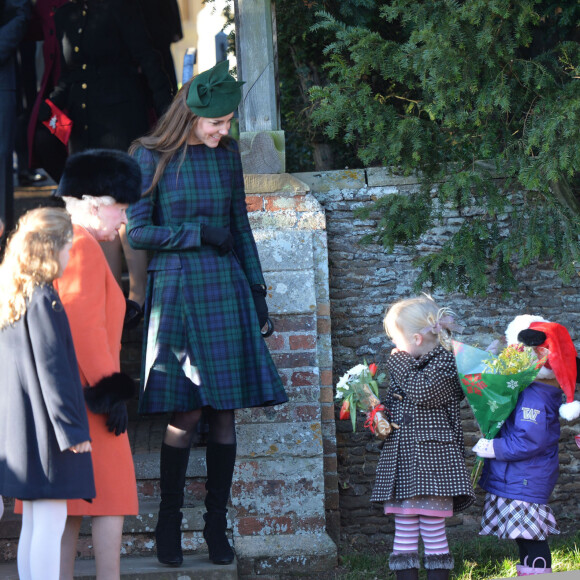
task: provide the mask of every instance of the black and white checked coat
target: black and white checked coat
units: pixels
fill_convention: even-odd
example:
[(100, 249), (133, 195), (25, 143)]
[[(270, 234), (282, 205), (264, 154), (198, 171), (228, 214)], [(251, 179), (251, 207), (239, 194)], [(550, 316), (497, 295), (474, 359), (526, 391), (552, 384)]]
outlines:
[(460, 386), (453, 354), (439, 345), (432, 351), (417, 359), (404, 352), (397, 352), (389, 357), (386, 364), (390, 375), (390, 387), (385, 405), (391, 413), (393, 422), (401, 426), (391, 433), (384, 443), (378, 463), (376, 481), (370, 501), (401, 500), (418, 496), (433, 496), (454, 497), (454, 511), (463, 510), (473, 503), (475, 497), (464, 461), (464, 445), (459, 406), (464, 395)]

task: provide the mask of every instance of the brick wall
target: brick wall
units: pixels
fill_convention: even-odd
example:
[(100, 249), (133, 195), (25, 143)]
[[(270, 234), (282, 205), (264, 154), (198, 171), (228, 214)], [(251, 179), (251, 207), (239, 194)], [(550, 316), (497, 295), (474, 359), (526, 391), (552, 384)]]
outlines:
[[(382, 320), (386, 308), (390, 303), (413, 294), (411, 287), (416, 274), (410, 250), (399, 247), (390, 255), (377, 245), (361, 246), (359, 240), (375, 226), (375, 221), (354, 219), (354, 209), (367, 205), (380, 196), (409, 192), (418, 186), (416, 179), (398, 177), (381, 168), (293, 174), (309, 186), (312, 194), (324, 209), (328, 242), (329, 281), (332, 357), (332, 383), (336, 384), (342, 374), (363, 359), (381, 364), (392, 346), (384, 334)], [(580, 277), (565, 285), (552, 271), (549, 263), (518, 271), (519, 290), (505, 300), (494, 292), (485, 297), (471, 298), (458, 294), (433, 293), (434, 299), (456, 311), (460, 323), (466, 327), (461, 339), (470, 344), (486, 346), (503, 332), (508, 323), (518, 314), (533, 313), (563, 324), (569, 329), (576, 346), (580, 348)], [(385, 544), (391, 546), (392, 518), (383, 517), (380, 506), (369, 503), (380, 447), (360, 422), (354, 435), (349, 421), (336, 421), (337, 467), (341, 540), (351, 544)], [(580, 451), (573, 442), (573, 435), (580, 432), (580, 422), (567, 423), (562, 421), (562, 436), (560, 446), (561, 475), (551, 503), (561, 528), (571, 529), (580, 515), (580, 508), (573, 491), (577, 486), (580, 469)], [(443, 222), (424, 235), (415, 249), (421, 254), (438, 245), (465, 219), (453, 211), (447, 211)], [(458, 532), (463, 529), (460, 525), (478, 526), (483, 496), (479, 491), (477, 505), (450, 520)], [(471, 411), (465, 403), (462, 411), (467, 451), (480, 436)], [(473, 455), (469, 452), (467, 465), (471, 466)], [(502, 227), (510, 227), (506, 216)]]

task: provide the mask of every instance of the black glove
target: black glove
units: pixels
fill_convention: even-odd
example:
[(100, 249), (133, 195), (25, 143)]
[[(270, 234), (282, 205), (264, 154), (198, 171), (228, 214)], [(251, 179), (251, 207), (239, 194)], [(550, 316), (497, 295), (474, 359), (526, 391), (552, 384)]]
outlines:
[(44, 101), (43, 100), (40, 104), (38, 111), (38, 122), (42, 122), (47, 121), (51, 118), (52, 114), (52, 112), (50, 106)]
[(106, 424), (109, 432), (114, 432), (116, 436), (118, 436), (126, 431), (128, 426), (128, 414), (126, 404), (124, 401), (119, 401), (112, 406), (107, 417)]
[(228, 228), (215, 227), (203, 224), (201, 230), (201, 240), (203, 244), (211, 245), (217, 247), (220, 255), (224, 255), (231, 251), (233, 247), (233, 238)]
[(93, 413), (100, 414), (107, 414), (106, 424), (110, 432), (114, 432), (118, 436), (126, 431), (128, 426), (128, 414), (126, 405), (126, 401), (131, 400), (135, 395), (136, 387), (135, 383), (131, 377), (121, 372), (117, 372), (103, 378), (96, 383), (94, 387), (84, 387), (84, 394), (87, 406)]
[(266, 301), (266, 290), (263, 285), (257, 284), (252, 286), (251, 286), (254, 302), (255, 307), (257, 314), (259, 323), (261, 328), (267, 324), (268, 318), (268, 309)]

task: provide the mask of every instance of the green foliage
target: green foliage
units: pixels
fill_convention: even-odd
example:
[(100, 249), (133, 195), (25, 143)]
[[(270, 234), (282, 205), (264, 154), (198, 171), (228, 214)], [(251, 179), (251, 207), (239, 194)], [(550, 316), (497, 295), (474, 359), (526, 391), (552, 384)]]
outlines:
[[(286, 171), (291, 172), (307, 171), (356, 166), (357, 160), (354, 147), (339, 140), (334, 140), (323, 134), (321, 128), (314, 125), (311, 119), (312, 104), (309, 97), (309, 91), (313, 86), (327, 83), (327, 76), (323, 68), (324, 60), (323, 49), (332, 40), (330, 35), (321, 30), (314, 32), (317, 12), (323, 10), (354, 23), (368, 22), (376, 9), (374, 0), (275, 0), (274, 5), (276, 20), (276, 40), (281, 122), (281, 127), (285, 134)], [(234, 0), (226, 0), (225, 16), (228, 24), (234, 23)], [(235, 33), (231, 32), (229, 40), (229, 51), (235, 54)], [(216, 0), (203, 0), (207, 4), (214, 4)]]
[(513, 269), (548, 260), (566, 280), (574, 274), (574, 262), (579, 263), (580, 207), (580, 3), (559, 3), (537, 0), (478, 0), (456, 1), (379, 0), (367, 5), (367, 18), (357, 23), (322, 9), (312, 30), (327, 39), (324, 51), (329, 82), (311, 87), (312, 119), (329, 137), (353, 146), (364, 166), (383, 165), (402, 175), (421, 174), (422, 191), (408, 196), (391, 195), (381, 199), (364, 215), (377, 216), (377, 230), (362, 242), (381, 242), (388, 252), (398, 244), (412, 246), (451, 209), (468, 218), (433, 253), (416, 258), (420, 271), (415, 289), (437, 286), (470, 294), (485, 294), (491, 286), (507, 293), (516, 286)]
[(287, 171), (292, 172), (343, 167), (356, 163), (356, 155), (353, 147), (333, 140), (323, 134), (322, 130), (313, 124), (311, 118), (312, 104), (309, 97), (309, 91), (315, 85), (327, 83), (327, 77), (323, 67), (323, 52), (325, 45), (331, 41), (331, 35), (322, 30), (314, 31), (317, 11), (328, 11), (351, 22), (363, 22), (368, 20), (368, 9), (374, 7), (374, 0), (275, 0), (277, 30), (278, 70), (280, 90), (280, 104), (282, 128), (286, 137), (286, 157)]

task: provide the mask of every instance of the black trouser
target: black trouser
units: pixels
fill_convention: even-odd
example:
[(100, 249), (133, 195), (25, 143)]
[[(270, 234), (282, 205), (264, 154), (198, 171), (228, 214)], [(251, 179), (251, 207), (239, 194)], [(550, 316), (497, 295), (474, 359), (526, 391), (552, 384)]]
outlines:
[[(551, 568), (552, 562), (550, 549), (547, 540), (529, 540), (518, 538), (516, 542), (518, 546), (520, 555), (520, 560), (521, 564), (525, 564), (529, 567), (543, 568), (541, 567)], [(537, 558), (541, 558), (544, 560), (538, 560), (535, 567), (534, 562)], [(526, 556), (527, 558), (527, 562), (525, 562)]]

